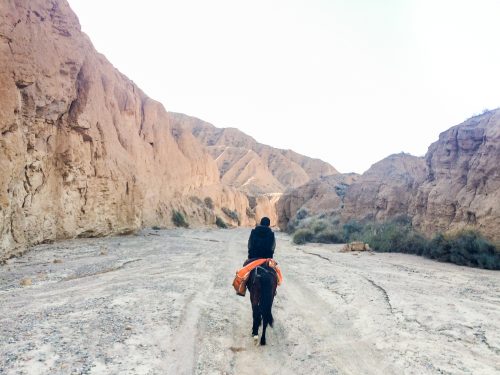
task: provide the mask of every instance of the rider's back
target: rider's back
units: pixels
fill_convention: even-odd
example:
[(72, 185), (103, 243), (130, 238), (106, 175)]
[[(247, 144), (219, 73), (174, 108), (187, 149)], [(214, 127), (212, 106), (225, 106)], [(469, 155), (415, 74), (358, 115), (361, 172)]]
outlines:
[(263, 258), (273, 258), (273, 255), (275, 247), (275, 238), (274, 233), (269, 226), (259, 225), (253, 229), (252, 229), (248, 243), (248, 259)]

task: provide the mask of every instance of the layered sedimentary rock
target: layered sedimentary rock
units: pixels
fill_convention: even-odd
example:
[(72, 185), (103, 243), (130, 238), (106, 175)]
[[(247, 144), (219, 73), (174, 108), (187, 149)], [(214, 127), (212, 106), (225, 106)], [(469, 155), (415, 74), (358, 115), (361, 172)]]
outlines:
[(344, 206), (340, 216), (346, 221), (350, 219), (383, 221), (399, 215), (410, 215), (412, 202), (419, 187), (426, 178), (426, 164), (424, 159), (403, 153), (389, 156), (373, 165), (355, 182), (346, 189), (344, 200)]
[[(180, 210), (194, 223), (214, 223), (216, 214), (224, 216), (223, 207), (228, 212), (237, 212), (242, 225), (253, 224), (255, 220), (245, 214), (250, 205), (246, 195), (221, 184), (217, 164), (190, 131), (172, 124), (168, 114), (161, 104), (149, 98), (131, 81), (120, 73), (101, 55), (96, 52), (87, 36), (81, 32), (78, 20), (64, 0), (41, 0), (0, 2), (0, 259), (20, 251), (28, 245), (61, 238), (80, 236), (93, 236), (132, 231), (145, 225), (170, 225), (173, 210)], [(204, 197), (210, 197), (214, 203), (210, 208), (205, 203)]]
[[(343, 198), (336, 199), (333, 193), (337, 181), (319, 180), (286, 193), (278, 207), (281, 228), (285, 228), (288, 220), (292, 218), (300, 208), (309, 208), (309, 214), (328, 212), (337, 215), (344, 222), (351, 219), (384, 221), (402, 215), (410, 217), (414, 226), (422, 232), (429, 235), (441, 231), (457, 230), (465, 227), (477, 229), (489, 238), (500, 241), (500, 108), (472, 118), (440, 134), (439, 140), (430, 146), (425, 157), (420, 158), (405, 154), (392, 155), (375, 164), (357, 180), (350, 184), (346, 184)], [(287, 205), (290, 200), (296, 203)]]
[(173, 122), (181, 124), (183, 128), (189, 128), (195, 137), (206, 147), (217, 163), (223, 183), (238, 188), (252, 195), (280, 193), (291, 187), (297, 187), (317, 178), (338, 174), (334, 167), (327, 163), (320, 160), (307, 157), (289, 150), (282, 150), (258, 143), (253, 138), (234, 128), (227, 128), (221, 129), (199, 119), (176, 113), (171, 113)]
[(469, 227), (476, 228), (489, 237), (500, 242), (500, 108), (474, 117), (440, 134), (438, 141), (432, 144), (429, 148), (425, 158), (428, 170), (426, 179), (420, 186), (413, 202), (412, 213), (414, 225), (426, 233)]
[(315, 215), (323, 213), (336, 214), (340, 214), (343, 208), (345, 194), (349, 185), (356, 181), (359, 176), (355, 174), (338, 174), (314, 179), (303, 185), (297, 188), (292, 188), (286, 191), (281, 197), (277, 204), (278, 220), (278, 224), (282, 229), (286, 229), (289, 221), (294, 218), (298, 211), (302, 209), (304, 215), (309, 214)]

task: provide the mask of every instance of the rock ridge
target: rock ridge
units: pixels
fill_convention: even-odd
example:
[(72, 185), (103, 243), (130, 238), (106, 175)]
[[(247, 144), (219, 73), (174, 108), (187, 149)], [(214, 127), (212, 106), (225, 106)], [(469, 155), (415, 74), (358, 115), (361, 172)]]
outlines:
[(301, 155), (293, 151), (279, 149), (259, 143), (253, 138), (235, 128), (217, 128), (211, 124), (202, 120), (179, 113), (171, 113), (173, 122), (179, 126), (190, 129), (193, 135), (201, 142), (216, 161), (219, 169), (222, 182), (246, 192), (251, 195), (283, 193), (287, 188), (300, 186), (311, 180), (326, 176), (340, 174), (337, 170), (329, 164), (320, 160)]

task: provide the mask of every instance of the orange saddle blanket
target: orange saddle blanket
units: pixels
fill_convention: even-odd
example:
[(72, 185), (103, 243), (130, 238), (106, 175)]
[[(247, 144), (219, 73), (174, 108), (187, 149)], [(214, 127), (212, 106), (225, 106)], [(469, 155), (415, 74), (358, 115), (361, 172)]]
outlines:
[(280, 285), (283, 281), (283, 277), (281, 271), (276, 262), (271, 258), (262, 258), (251, 262), (242, 268), (237, 271), (235, 278), (233, 282), (233, 286), (237, 294), (241, 296), (245, 296), (246, 290), (246, 284), (251, 271), (257, 267), (267, 262), (268, 262), (269, 267), (273, 268), (276, 272), (278, 285)]

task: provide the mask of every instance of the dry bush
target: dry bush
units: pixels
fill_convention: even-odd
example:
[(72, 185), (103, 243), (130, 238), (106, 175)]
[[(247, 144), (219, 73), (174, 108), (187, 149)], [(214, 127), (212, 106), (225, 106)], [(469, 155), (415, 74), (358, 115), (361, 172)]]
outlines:
[(175, 226), (180, 227), (182, 227), (186, 228), (190, 226), (189, 225), (184, 216), (181, 212), (174, 210), (172, 214), (172, 221)]

